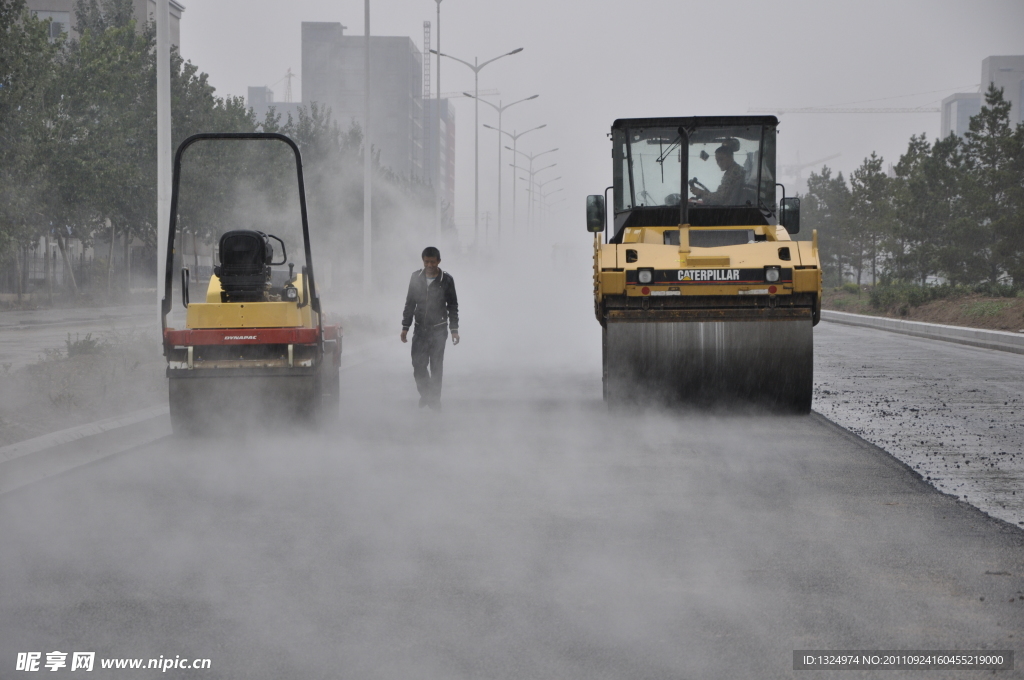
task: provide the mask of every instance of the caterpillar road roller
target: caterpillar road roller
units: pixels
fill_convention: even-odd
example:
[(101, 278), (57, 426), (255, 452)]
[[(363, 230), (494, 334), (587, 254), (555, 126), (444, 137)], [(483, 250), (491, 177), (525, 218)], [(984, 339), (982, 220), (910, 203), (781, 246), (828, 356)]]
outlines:
[[(212, 133), (192, 135), (181, 143), (175, 155), (165, 277), (165, 294), (160, 307), (172, 427), (177, 434), (235, 428), (240, 417), (252, 423), (279, 420), (317, 423), (338, 412), (341, 335), (339, 326), (325, 323), (314, 273), (300, 152), (290, 137), (271, 133)], [(209, 257), (211, 266), (190, 271), (199, 260), (197, 243), (205, 239), (218, 245)], [(289, 258), (289, 251), (302, 259), (299, 269)], [(190, 288), (194, 282), (199, 293), (193, 300)], [(172, 304), (179, 297), (181, 307)]]
[[(603, 332), (603, 380), (605, 400), (611, 403), (680, 403), (730, 407), (742, 403), (756, 403), (787, 411), (808, 412), (811, 406), (813, 365), (812, 327), (821, 319), (821, 274), (816, 231), (809, 242), (791, 239), (799, 230), (799, 198), (785, 198), (785, 188), (776, 183), (775, 153), (778, 121), (774, 116), (619, 119), (611, 126), (613, 183), (604, 194), (587, 197), (587, 227), (594, 235), (594, 307)], [(611, 229), (605, 202), (608, 190), (612, 191)]]

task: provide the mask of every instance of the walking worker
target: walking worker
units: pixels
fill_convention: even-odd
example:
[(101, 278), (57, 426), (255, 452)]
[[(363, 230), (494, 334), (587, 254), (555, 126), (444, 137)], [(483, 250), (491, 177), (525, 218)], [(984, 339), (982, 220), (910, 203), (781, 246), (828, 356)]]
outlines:
[(458, 305), (454, 281), (449, 273), (442, 271), (439, 266), (441, 259), (439, 250), (435, 247), (426, 247), (422, 253), (423, 268), (414, 272), (411, 277), (403, 315), (401, 341), (408, 342), (407, 335), (411, 324), (415, 320), (411, 351), (415, 382), (420, 395), (419, 406), (439, 410), (442, 383), (444, 351), (450, 325), (453, 346), (460, 343)]

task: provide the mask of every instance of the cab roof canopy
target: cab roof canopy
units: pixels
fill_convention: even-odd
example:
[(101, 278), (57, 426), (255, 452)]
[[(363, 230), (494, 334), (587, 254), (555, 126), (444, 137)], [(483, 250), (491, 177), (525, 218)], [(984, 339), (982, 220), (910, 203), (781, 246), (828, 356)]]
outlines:
[(706, 127), (735, 126), (751, 126), (756, 125), (777, 126), (779, 122), (777, 116), (709, 116), (646, 118), (616, 119), (612, 125), (612, 129), (634, 128), (681, 127), (693, 128)]

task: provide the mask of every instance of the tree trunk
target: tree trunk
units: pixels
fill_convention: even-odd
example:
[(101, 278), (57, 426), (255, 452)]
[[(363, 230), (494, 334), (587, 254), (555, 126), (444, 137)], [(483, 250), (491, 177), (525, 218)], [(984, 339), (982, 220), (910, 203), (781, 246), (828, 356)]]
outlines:
[(78, 290), (71, 261), (67, 252), (65, 241), (63, 235), (58, 231), (57, 236), (58, 246), (61, 253), (66, 270), (66, 274), (70, 281), (72, 296), (77, 298), (78, 294)]
[(110, 222), (110, 244), (108, 254), (107, 288), (108, 299), (111, 293), (111, 287), (113, 272), (113, 257), (115, 238), (116, 235), (114, 222)]
[(127, 292), (130, 294), (131, 290), (131, 245), (132, 235), (130, 231), (126, 229), (125, 234), (126, 245), (125, 250), (126, 285)]
[(50, 253), (50, 243), (48, 235), (44, 235), (43, 239), (44, 243), (44, 277), (46, 281), (48, 304), (52, 306), (53, 300), (53, 270)]
[(16, 271), (17, 279), (17, 300), (20, 307), (22, 303), (23, 288), (22, 281), (22, 277), (23, 265), (22, 260), (25, 253), (25, 248), (21, 247), (19, 252), (15, 252)]

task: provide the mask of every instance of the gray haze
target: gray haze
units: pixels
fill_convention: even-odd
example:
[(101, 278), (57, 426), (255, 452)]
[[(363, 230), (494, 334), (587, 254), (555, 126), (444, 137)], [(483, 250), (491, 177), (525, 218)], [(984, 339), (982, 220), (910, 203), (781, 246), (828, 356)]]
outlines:
[[(606, 133), (615, 117), (742, 114), (752, 107), (854, 106), (931, 107), (952, 92), (976, 90), (984, 56), (1024, 53), (1024, 3), (1012, 0), (827, 3), (809, 1), (685, 3), (662, 0), (578, 3), (531, 0), (509, 3), (445, 0), (442, 4), (442, 50), (470, 62), (477, 55), (482, 61), (519, 46), (525, 50), (481, 71), (480, 89), (497, 88), (506, 103), (539, 92), (541, 98), (507, 111), (504, 126), (521, 130), (546, 122), (549, 127), (521, 139), (526, 152), (560, 147), (557, 158), (566, 200), (558, 224), (578, 226), (582, 218), (575, 210), (584, 194), (601, 191), (611, 180)], [(289, 67), (301, 77), (301, 21), (339, 21), (359, 35), (363, 30), (363, 2), (315, 0), (258, 4), (227, 0), (188, 3), (181, 29), (183, 55), (209, 74), (220, 94), (244, 95), (248, 85), (272, 85), (279, 100), (285, 92), (282, 78)], [(829, 166), (849, 172), (874, 150), (895, 163), (912, 134), (924, 132), (932, 139), (939, 134), (939, 113), (886, 115), (792, 115), (782, 118), (779, 163), (807, 162), (841, 152)], [(372, 0), (372, 34), (408, 36), (420, 46), (423, 20), (435, 21), (435, 3), (428, 0)], [(473, 103), (457, 100), (456, 214), (460, 227), (471, 226), (473, 203)], [(495, 210), (496, 133), (481, 129), (481, 210)], [(472, 72), (447, 59), (442, 68), (443, 91), (472, 89)], [(489, 107), (481, 106), (481, 122), (494, 125), (496, 116)], [(507, 176), (504, 207), (509, 208)]]

